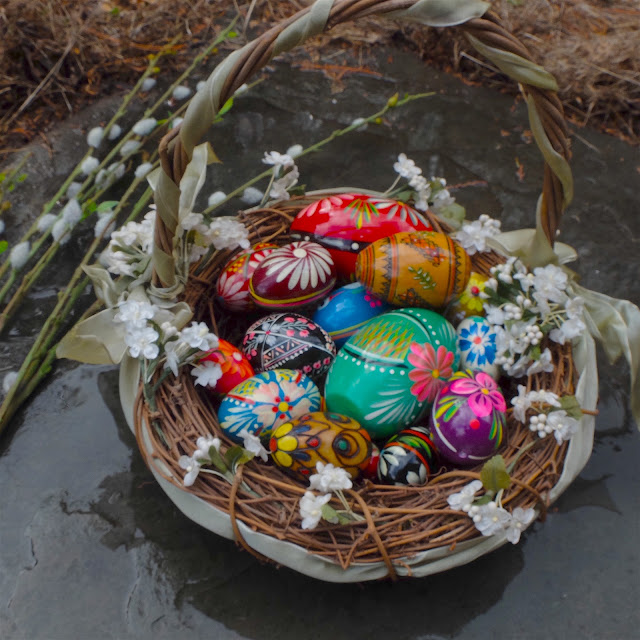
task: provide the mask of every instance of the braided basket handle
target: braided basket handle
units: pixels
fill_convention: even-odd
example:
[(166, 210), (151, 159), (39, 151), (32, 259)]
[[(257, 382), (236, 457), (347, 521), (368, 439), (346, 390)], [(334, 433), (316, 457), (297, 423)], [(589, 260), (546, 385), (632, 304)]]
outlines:
[(544, 159), (544, 174), (542, 194), (538, 203), (537, 224), (552, 247), (558, 230), (562, 214), (572, 197), (572, 177), (568, 162), (570, 155), (568, 134), (561, 103), (557, 96), (557, 85), (552, 75), (533, 62), (527, 49), (502, 26), (497, 15), (487, 11), (489, 4), (476, 0), (318, 0), (313, 4), (275, 26), (256, 39), (230, 55), (217, 67), (206, 82), (206, 86), (193, 97), (181, 125), (172, 130), (162, 139), (159, 149), (162, 167), (156, 188), (155, 198), (157, 209), (153, 254), (155, 281), (165, 292), (176, 291), (181, 285), (176, 279), (173, 255), (174, 237), (178, 223), (180, 183), (195, 147), (212, 124), (218, 111), (235, 92), (274, 57), (339, 24), (366, 16), (378, 15), (396, 19), (408, 19), (432, 26), (458, 26), (477, 50), (518, 83), (527, 104), (532, 132)]

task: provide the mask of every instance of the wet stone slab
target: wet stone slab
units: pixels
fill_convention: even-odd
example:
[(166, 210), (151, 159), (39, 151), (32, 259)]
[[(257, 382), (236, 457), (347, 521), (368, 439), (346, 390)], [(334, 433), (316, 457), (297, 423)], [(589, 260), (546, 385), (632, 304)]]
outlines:
[[(629, 417), (626, 365), (608, 366), (601, 357), (601, 397), (594, 454), (582, 474), (549, 513), (545, 524), (535, 523), (517, 547), (509, 545), (466, 566), (435, 576), (393, 584), (336, 585), (321, 583), (288, 570), (262, 565), (229, 542), (189, 522), (165, 497), (142, 462), (119, 408), (116, 369), (62, 364), (17, 418), (0, 451), (0, 637), (13, 639), (146, 638), (356, 639), (382, 635), (394, 639), (479, 638), (633, 638), (640, 624), (639, 479), (640, 439)], [(384, 123), (336, 141), (327, 151), (300, 160), (301, 182), (312, 188), (345, 185), (385, 188), (393, 179), (391, 165), (399, 152), (405, 152), (430, 174), (444, 175), (451, 184), (475, 183), (455, 193), (473, 217), (485, 212), (502, 218), (505, 230), (532, 225), (535, 203), (541, 183), (541, 162), (528, 136), (525, 109), (510, 98), (425, 69), (415, 59), (399, 52), (385, 53), (379, 66), (382, 77), (347, 77), (343, 91), (318, 73), (292, 71), (285, 65), (277, 66), (268, 80), (237, 101), (232, 113), (210, 137), (224, 164), (212, 167), (210, 191), (233, 188), (259, 170), (263, 151), (316, 141), (336, 128), (379, 109), (394, 92), (436, 91), (436, 95), (390, 114)], [(581, 130), (573, 143), (576, 196), (564, 222), (562, 238), (582, 255), (575, 267), (585, 286), (640, 303), (638, 272), (640, 221), (637, 191), (639, 151), (597, 132)], [(1, 349), (6, 361), (17, 358), (35, 327), (17, 325)], [(61, 284), (53, 277), (29, 302), (41, 309)]]

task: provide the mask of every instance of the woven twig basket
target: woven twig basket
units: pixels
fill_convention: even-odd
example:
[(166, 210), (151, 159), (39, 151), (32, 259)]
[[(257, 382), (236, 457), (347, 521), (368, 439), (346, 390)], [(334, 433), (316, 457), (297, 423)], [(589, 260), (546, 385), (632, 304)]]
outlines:
[[(129, 378), (121, 377), (121, 394), (145, 460), (165, 492), (190, 519), (225, 537), (232, 538), (253, 554), (328, 581), (358, 581), (403, 575), (422, 576), (463, 564), (505, 543), (503, 534), (483, 538), (465, 513), (450, 509), (446, 498), (480, 475), (478, 468), (441, 473), (420, 488), (377, 485), (365, 480), (346, 493), (353, 509), (365, 519), (346, 525), (321, 524), (310, 532), (300, 529), (299, 500), (307, 488), (274, 466), (254, 460), (238, 471), (233, 486), (213, 475), (200, 475), (193, 486), (185, 489), (178, 461), (181, 455), (192, 455), (198, 436), (216, 435), (230, 445), (221, 432), (210, 397), (195, 388), (190, 374), (183, 371), (178, 379), (168, 379), (157, 392), (157, 412), (150, 412), (138, 385), (133, 389)], [(163, 171), (156, 192), (157, 213), (154, 256), (156, 267), (155, 292), (178, 291), (180, 286), (165, 267), (172, 261), (181, 179), (197, 142), (212, 123), (217, 110), (244, 83), (278, 53), (327, 28), (368, 15), (418, 16), (423, 5), (438, 5), (431, 0), (321, 0), (231, 55), (217, 68), (189, 107), (181, 129), (173, 130), (160, 144)], [(550, 84), (536, 79), (537, 69), (525, 48), (501, 26), (495, 14), (485, 13), (486, 5), (476, 2), (451, 2), (463, 8), (454, 21), (476, 47), (495, 61), (505, 61), (505, 69), (518, 79), (532, 118), (539, 123), (537, 139), (545, 158), (543, 190), (538, 207), (539, 227), (552, 245), (562, 213), (570, 197), (566, 174), (557, 168), (567, 166), (569, 147), (561, 105), (553, 89), (525, 83)], [(502, 502), (507, 508), (534, 507), (541, 515), (578, 474), (590, 456), (593, 436), (593, 416), (584, 415), (579, 433), (560, 447), (552, 437), (540, 440), (520, 458)], [(575, 394), (583, 407), (593, 409), (597, 388), (593, 342), (587, 334), (570, 346), (552, 345), (554, 373), (530, 376), (525, 382), (530, 389), (551, 389), (560, 395)], [(217, 251), (195, 278), (191, 276), (180, 296), (193, 310), (195, 319), (206, 323), (222, 337), (227, 337), (239, 320), (221, 314), (212, 297), (213, 283), (232, 253)], [(253, 242), (270, 240), (287, 243), (289, 226), (298, 211), (321, 195), (311, 195), (240, 214)], [(507, 463), (538, 437), (510, 416), (501, 453)], [(483, 273), (505, 258), (493, 252), (474, 255), (473, 270)], [(447, 232), (447, 225), (428, 213), (433, 228)], [(243, 481), (260, 497), (244, 492)], [(159, 419), (162, 435), (151, 425)], [(422, 20), (438, 25), (437, 18)]]

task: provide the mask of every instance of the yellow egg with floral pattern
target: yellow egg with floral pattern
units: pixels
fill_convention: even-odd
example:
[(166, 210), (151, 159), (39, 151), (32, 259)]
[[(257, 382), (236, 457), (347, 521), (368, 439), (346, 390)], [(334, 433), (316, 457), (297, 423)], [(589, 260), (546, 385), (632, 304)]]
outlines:
[(471, 272), (468, 283), (460, 295), (452, 300), (445, 314), (448, 319), (455, 325), (466, 318), (473, 316), (485, 316), (484, 301), (482, 296), (489, 278), (482, 274), (475, 272)]
[(274, 462), (285, 471), (297, 478), (306, 481), (311, 474), (315, 473), (317, 461), (346, 469), (355, 480), (367, 467), (372, 454), (372, 444), (369, 434), (354, 420), (346, 416), (330, 412), (312, 412), (278, 426), (272, 433), (269, 442), (269, 446)]

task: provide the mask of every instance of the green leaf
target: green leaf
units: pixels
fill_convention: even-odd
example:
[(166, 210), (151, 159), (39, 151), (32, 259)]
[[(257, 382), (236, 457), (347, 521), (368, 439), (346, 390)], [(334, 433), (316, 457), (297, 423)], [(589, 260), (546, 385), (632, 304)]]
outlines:
[(248, 451), (239, 445), (234, 445), (228, 449), (225, 455), (225, 460), (232, 473), (234, 473), (240, 465), (244, 464), (254, 458), (255, 454)]
[(4, 173), (0, 173), (0, 184), (4, 182), (6, 178), (6, 173), (2, 172)]
[(100, 203), (95, 210), (98, 213), (109, 211), (116, 207), (119, 203), (119, 201), (105, 201), (101, 203)]
[(110, 13), (112, 16), (117, 17), (120, 15), (120, 8), (118, 7), (113, 7), (113, 8)]
[(233, 104), (233, 97), (230, 97), (220, 109), (218, 112), (218, 115), (221, 116), (225, 114), (232, 108)]
[(328, 504), (324, 504), (321, 511), (323, 519), (324, 519), (333, 524), (339, 523), (339, 516), (337, 511), (333, 507)]
[(8, 248), (8, 243), (6, 240), (2, 240), (1, 242), (0, 240), (0, 254), (4, 253)]
[(583, 416), (581, 407), (577, 400), (575, 396), (571, 395), (561, 396), (560, 400), (561, 408), (565, 410), (569, 416), (578, 420), (582, 418)]
[(19, 182), (20, 183), (26, 180), (28, 174), (24, 173), (19, 176), (18, 175), (17, 182)]
[(225, 460), (220, 453), (216, 448), (212, 446), (209, 450), (209, 454), (212, 463), (220, 472), (225, 473), (229, 470), (229, 468), (226, 463)]
[(227, 37), (232, 38), (234, 38), (238, 36), (237, 32), (233, 31), (230, 31), (227, 33)]
[(535, 345), (529, 349), (528, 354), (533, 360), (539, 360), (541, 356), (541, 349), (539, 345)]
[(511, 479), (506, 469), (504, 458), (500, 455), (494, 456), (485, 463), (481, 471), (481, 478), (484, 488), (488, 491), (492, 491), (496, 493), (502, 489), (508, 489), (511, 483)]
[(488, 492), (488, 493), (481, 497), (475, 500), (474, 499), (473, 505), (475, 506), (479, 506), (487, 504), (492, 501), (495, 496), (494, 496), (492, 492)]

